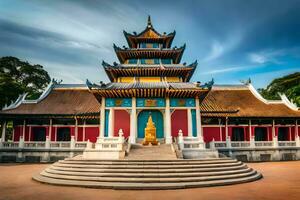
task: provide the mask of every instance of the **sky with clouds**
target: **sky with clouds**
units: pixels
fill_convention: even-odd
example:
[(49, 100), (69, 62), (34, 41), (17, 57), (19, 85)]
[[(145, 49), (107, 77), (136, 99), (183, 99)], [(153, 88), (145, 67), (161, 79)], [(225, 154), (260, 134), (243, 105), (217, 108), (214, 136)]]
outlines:
[(84, 83), (87, 78), (93, 82), (108, 81), (101, 64), (102, 60), (111, 63), (118, 60), (113, 49), (113, 43), (119, 46), (127, 45), (122, 30), (139, 32), (145, 29), (147, 16), (151, 15), (154, 28), (160, 32), (171, 32), (176, 29), (176, 36), (172, 45), (177, 46), (187, 45), (182, 61), (188, 63), (198, 60), (198, 66), (191, 81), (198, 81), (205, 82), (214, 78), (216, 84), (238, 84), (242, 80), (251, 79), (255, 88), (264, 87), (273, 79), (300, 70), (300, 0), (247, 0), (215, 0), (181, 1), (167, 0), (161, 1), (123, 0), (0, 0), (0, 56), (15, 56), (34, 64), (42, 64), (54, 79), (63, 79), (63, 83)]

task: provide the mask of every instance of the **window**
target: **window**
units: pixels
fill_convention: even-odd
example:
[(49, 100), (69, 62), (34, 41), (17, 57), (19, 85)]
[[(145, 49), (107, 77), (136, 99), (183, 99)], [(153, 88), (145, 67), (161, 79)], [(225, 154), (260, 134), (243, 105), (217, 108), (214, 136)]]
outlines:
[(240, 127), (233, 127), (232, 130), (232, 141), (244, 141), (244, 128)]
[(44, 127), (33, 127), (32, 129), (33, 137), (33, 141), (45, 141), (46, 139), (46, 128)]
[(141, 64), (159, 64), (159, 59), (155, 59), (157, 58), (153, 59), (141, 59)]
[(71, 137), (70, 128), (64, 127), (60, 128), (58, 128), (57, 131), (57, 139), (55, 140), (60, 141), (70, 141), (71, 139)]
[(128, 64), (137, 64), (137, 59), (128, 59)]
[(172, 64), (172, 59), (161, 59), (162, 64)]
[(256, 127), (255, 130), (255, 141), (267, 141), (267, 128), (265, 127)]
[(159, 48), (159, 44), (157, 43), (140, 43), (140, 48)]
[(154, 59), (154, 64), (160, 64), (160, 63), (159, 59)]
[(278, 141), (288, 141), (289, 128), (287, 127), (279, 127), (278, 130)]

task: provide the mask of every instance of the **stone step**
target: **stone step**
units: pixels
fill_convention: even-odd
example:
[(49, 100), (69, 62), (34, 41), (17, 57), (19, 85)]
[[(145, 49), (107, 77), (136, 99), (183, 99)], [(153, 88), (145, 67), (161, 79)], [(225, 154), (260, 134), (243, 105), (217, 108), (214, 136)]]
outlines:
[(249, 172), (253, 169), (250, 168), (246, 168), (237, 170), (220, 171), (210, 172), (188, 172), (182, 173), (184, 172), (178, 173), (122, 173), (116, 172), (112, 173), (94, 172), (85, 172), (79, 171), (81, 172), (73, 171), (63, 171), (50, 168), (45, 169), (45, 171), (49, 173), (55, 174), (66, 175), (86, 176), (89, 177), (89, 176), (96, 177), (149, 177), (153, 178), (174, 177), (193, 177), (208, 176), (225, 175), (236, 174)]
[(196, 159), (167, 159), (169, 160), (161, 159), (156, 159), (152, 160), (144, 159), (137, 159), (133, 160), (127, 159), (121, 159), (117, 160), (105, 159), (98, 160), (90, 159), (83, 159), (82, 155), (77, 156), (72, 158), (65, 158), (64, 161), (72, 161), (74, 162), (81, 161), (94, 162), (92, 161), (109, 162), (126, 162), (124, 163), (131, 162), (182, 162), (199, 161), (213, 161), (230, 160), (236, 160), (231, 158), (226, 157), (220, 158), (214, 158)]
[(249, 172), (236, 174), (226, 175), (211, 176), (193, 177), (180, 177), (168, 178), (170, 177), (165, 178), (161, 177), (162, 178), (156, 178), (134, 177), (105, 177), (83, 176), (67, 175), (63, 175), (50, 173), (45, 171), (41, 172), (41, 175), (44, 176), (51, 178), (68, 180), (89, 181), (113, 182), (125, 182), (146, 183), (155, 183), (174, 182), (172, 183), (181, 182), (196, 182), (194, 181), (201, 182), (201, 181), (222, 180), (236, 178), (241, 178), (250, 176), (256, 174), (257, 172), (253, 170)]
[(177, 173), (198, 172), (205, 172), (224, 171), (237, 170), (247, 168), (246, 164), (242, 164), (240, 165), (223, 167), (217, 166), (219, 167), (199, 168), (191, 168), (185, 169), (187, 168), (179, 169), (175, 168), (171, 169), (149, 169), (145, 168), (135, 169), (131, 169), (105, 168), (87, 168), (83, 167), (79, 168), (66, 167), (58, 166), (54, 165), (50, 166), (51, 169), (63, 171), (67, 171), (88, 172), (95, 172), (114, 173), (118, 173), (116, 172), (123, 173)]
[(155, 161), (137, 161), (131, 160), (126, 162), (106, 161), (88, 161), (80, 160), (82, 161), (76, 160), (77, 161), (71, 160), (63, 160), (59, 161), (59, 163), (64, 164), (75, 164), (94, 165), (126, 165), (124, 164), (129, 165), (180, 165), (185, 164), (183, 165), (196, 164), (214, 164), (229, 163), (233, 163), (238, 161), (236, 160), (232, 159), (224, 159), (220, 160), (192, 160), (176, 162), (177, 161), (168, 161), (170, 162), (164, 161), (166, 162), (159, 161), (153, 162)]
[(218, 180), (189, 182), (155, 183), (139, 183), (117, 182), (112, 182), (90, 181), (80, 181), (74, 180), (56, 179), (43, 176), (39, 174), (33, 176), (33, 179), (40, 182), (47, 183), (55, 185), (74, 186), (85, 187), (99, 188), (108, 189), (126, 189), (131, 190), (129, 189), (135, 190), (139, 189), (146, 190), (144, 189), (152, 190), (156, 189), (160, 190), (165, 189), (178, 189), (191, 188), (200, 187), (219, 186), (235, 184), (244, 183), (254, 181), (263, 177), (260, 173), (256, 173), (245, 177), (228, 179), (222, 180)]
[(73, 186), (120, 189), (169, 189), (213, 186), (234, 184), (252, 181), (259, 179), (262, 175), (241, 162), (233, 159), (213, 159), (191, 160), (148, 160), (144, 159), (138, 160), (83, 160), (79, 157), (64, 160), (53, 164), (38, 175), (34, 175), (33, 179), (41, 182), (60, 185)]
[(56, 163), (52, 165), (58, 167), (73, 168), (93, 168), (116, 169), (141, 169), (139, 168), (146, 169), (180, 169), (197, 168), (201, 168), (218, 167), (233, 166), (237, 166), (243, 164), (239, 161), (237, 162), (228, 163), (210, 164), (195, 164), (185, 165), (187, 164), (179, 165), (125, 165), (103, 165), (99, 164), (99, 165), (92, 164), (88, 165), (84, 164), (72, 164)]

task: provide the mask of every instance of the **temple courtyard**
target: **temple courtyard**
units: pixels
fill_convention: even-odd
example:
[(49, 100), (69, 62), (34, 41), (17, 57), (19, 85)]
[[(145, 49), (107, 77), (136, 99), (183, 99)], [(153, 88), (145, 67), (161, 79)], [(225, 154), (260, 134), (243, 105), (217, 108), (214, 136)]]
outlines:
[(112, 199), (187, 199), (198, 199), (215, 200), (220, 199), (224, 200), (241, 199), (245, 200), (262, 199), (284, 199), (295, 200), (300, 198), (300, 161), (292, 161), (288, 162), (275, 162), (253, 163), (248, 163), (249, 167), (254, 168), (263, 174), (264, 178), (258, 181), (243, 184), (228, 186), (191, 189), (169, 190), (145, 190), (147, 191), (95, 189), (72, 187), (66, 187), (43, 184), (36, 182), (31, 179), (32, 175), (39, 172), (50, 165), (47, 164), (0, 164), (0, 199), (6, 200), (19, 199), (25, 200), (30, 199), (53, 199), (57, 200), (62, 199), (66, 200), (70, 199), (74, 200), (79, 199), (103, 199), (107, 200)]

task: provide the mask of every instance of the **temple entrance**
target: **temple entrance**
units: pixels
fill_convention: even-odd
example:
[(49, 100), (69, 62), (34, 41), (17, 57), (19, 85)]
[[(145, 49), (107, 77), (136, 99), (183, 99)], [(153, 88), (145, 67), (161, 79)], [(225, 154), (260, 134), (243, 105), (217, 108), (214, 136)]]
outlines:
[(288, 136), (289, 132), (289, 128), (287, 127), (279, 127), (278, 130), (278, 141), (287, 141), (289, 140)]
[(57, 139), (55, 140), (60, 141), (70, 141), (71, 139), (71, 137), (70, 128), (64, 127), (60, 127), (62, 128), (58, 128), (57, 131)]
[(33, 141), (45, 141), (46, 139), (46, 128), (44, 127), (36, 127), (32, 128), (33, 137)]
[(144, 138), (145, 134), (145, 130), (150, 113), (151, 114), (153, 122), (154, 122), (156, 129), (156, 137), (159, 138), (163, 138), (164, 136), (163, 118), (162, 113), (158, 110), (142, 110), (138, 115), (138, 138)]
[(232, 139), (230, 140), (235, 141), (244, 141), (244, 128), (240, 127), (233, 127), (232, 130)]

